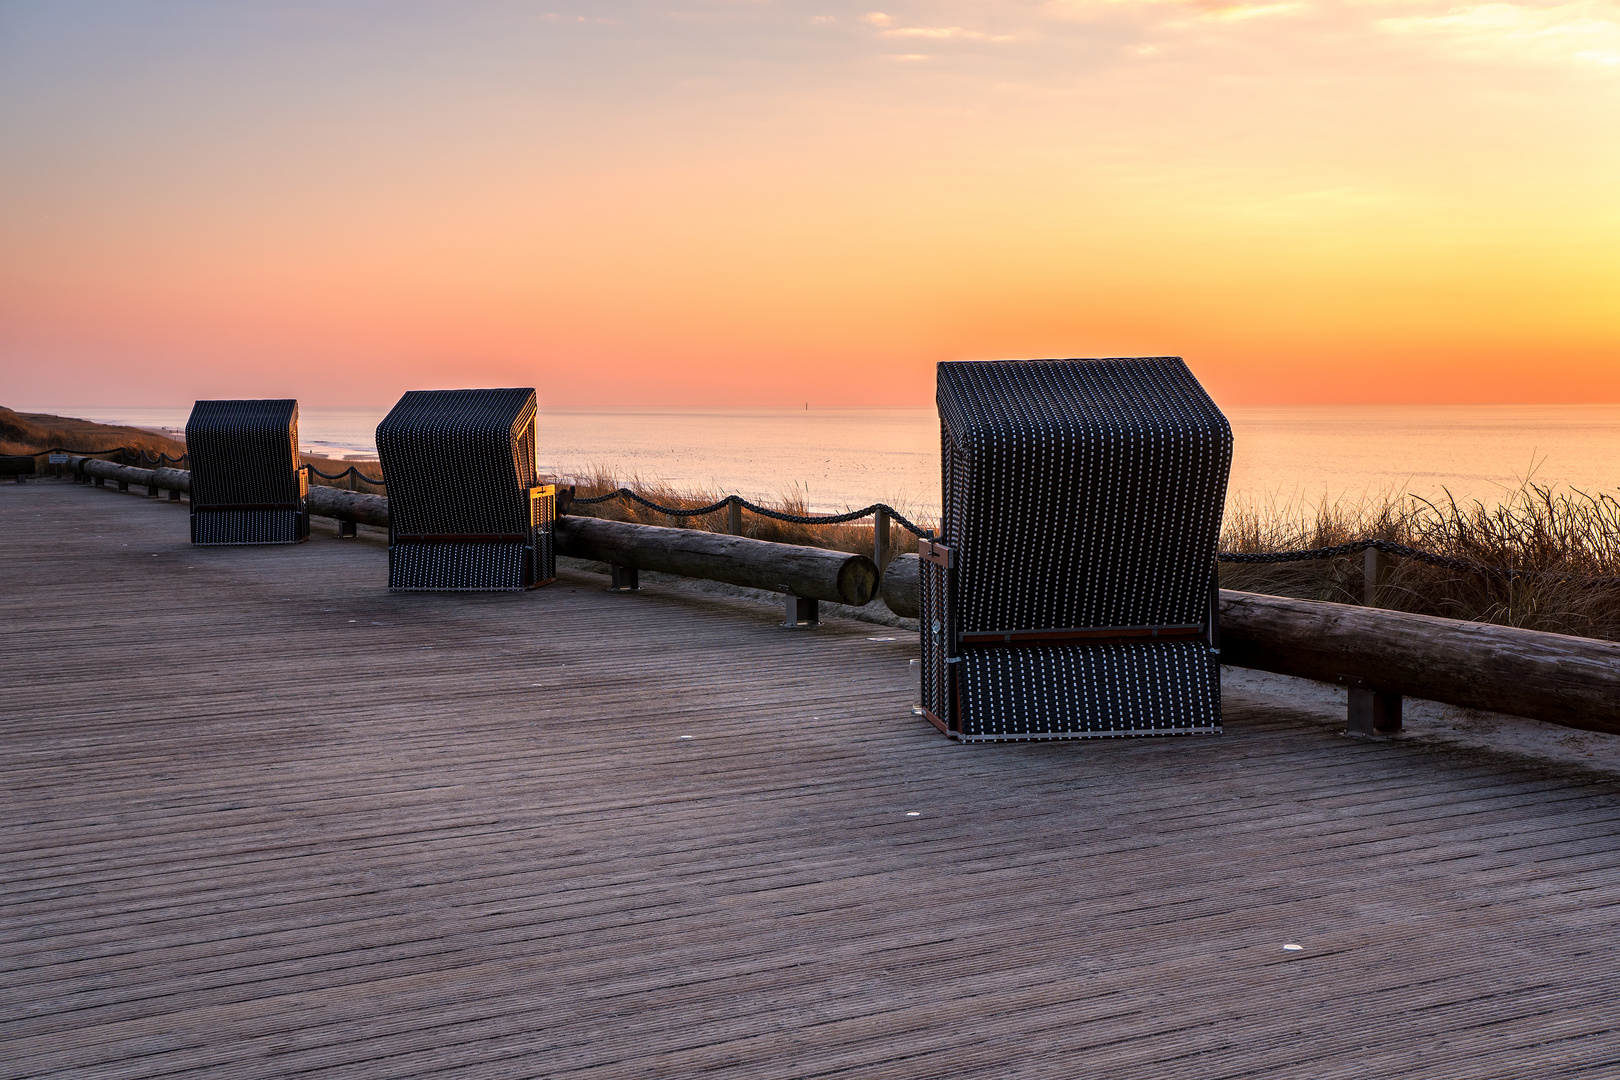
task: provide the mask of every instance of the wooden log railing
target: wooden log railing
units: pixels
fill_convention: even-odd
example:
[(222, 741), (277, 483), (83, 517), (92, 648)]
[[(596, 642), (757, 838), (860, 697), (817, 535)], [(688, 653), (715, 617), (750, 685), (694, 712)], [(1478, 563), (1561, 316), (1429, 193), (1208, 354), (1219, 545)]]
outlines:
[[(1577, 728), (1620, 734), (1620, 643), (1364, 607), (1220, 590), (1222, 664), (1520, 716)], [(894, 558), (880, 578), (875, 564), (864, 556), (715, 533), (566, 516), (556, 523), (558, 553), (629, 567), (788, 592), (790, 605), (801, 598), (863, 606), (877, 594), (896, 615), (918, 616), (918, 556)], [(75, 477), (184, 493), (190, 489), (190, 472), (167, 468), (148, 470), (90, 458), (71, 458), (69, 466)], [(315, 486), (308, 502), (313, 515), (380, 527), (389, 525), (386, 497)]]
[(718, 581), (740, 586), (787, 593), (800, 599), (862, 606), (874, 599), (880, 577), (873, 561), (865, 556), (819, 548), (771, 542), (719, 533), (571, 516), (558, 519), (555, 531), (557, 553), (640, 569)]
[[(73, 456), (65, 464), (74, 478), (88, 480), (102, 487), (109, 480), (118, 484), (120, 490), (127, 490), (131, 484), (147, 487), (149, 496), (166, 489), (176, 496), (190, 491), (190, 471), (170, 468), (147, 469), (124, 465), (95, 458)], [(387, 498), (319, 485), (310, 487), (306, 503), (312, 515), (336, 519), (340, 521), (387, 528), (389, 521)]]
[(1620, 643), (1352, 605), (1307, 601), (1222, 589), (1220, 603), (1222, 663), (1478, 709), (1511, 714), (1588, 730), (1620, 733)]

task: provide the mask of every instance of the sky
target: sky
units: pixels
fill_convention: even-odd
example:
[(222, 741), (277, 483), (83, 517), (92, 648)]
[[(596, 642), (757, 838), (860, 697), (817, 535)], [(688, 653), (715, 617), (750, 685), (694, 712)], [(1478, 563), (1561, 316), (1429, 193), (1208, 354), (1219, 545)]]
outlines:
[(1620, 402), (1620, 1), (1448, 3), (1441, 0), (1082, 0), (855, 4), (717, 0), (641, 3), (0, 1), (0, 402), (165, 404), (201, 397), (295, 396), (310, 405), (385, 404), (412, 387), (535, 385), (548, 405), (923, 405), (932, 400), (936, 361), (1012, 357), (1182, 355), (1221, 404)]

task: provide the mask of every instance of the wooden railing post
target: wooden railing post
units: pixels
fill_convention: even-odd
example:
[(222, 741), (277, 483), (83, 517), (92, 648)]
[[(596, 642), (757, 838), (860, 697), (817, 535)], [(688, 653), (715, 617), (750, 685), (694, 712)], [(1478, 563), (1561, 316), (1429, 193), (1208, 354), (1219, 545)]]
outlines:
[(1370, 547), (1364, 551), (1363, 567), (1364, 585), (1364, 597), (1363, 602), (1365, 606), (1378, 606), (1381, 591), (1389, 569), (1388, 556), (1378, 548)]
[[(1369, 685), (1348, 687), (1347, 708), (1347, 732), (1359, 735), (1394, 734), (1402, 729), (1402, 695), (1381, 690)], [(1369, 547), (1364, 551), (1363, 570), (1364, 583), (1363, 602), (1366, 607), (1376, 607), (1389, 569), (1388, 557), (1378, 548)]]
[(890, 540), (890, 527), (891, 521), (889, 511), (885, 508), (880, 508), (874, 512), (873, 521), (874, 545), (873, 561), (881, 574), (893, 559)]
[[(352, 520), (338, 519), (338, 538), (358, 538), (358, 524)], [(347, 479), (348, 489), (353, 492), (359, 492), (359, 472), (356, 466), (351, 465), (348, 470)]]
[(727, 514), (727, 530), (730, 535), (742, 536), (742, 509), (740, 499), (736, 496), (731, 496), (728, 501)]

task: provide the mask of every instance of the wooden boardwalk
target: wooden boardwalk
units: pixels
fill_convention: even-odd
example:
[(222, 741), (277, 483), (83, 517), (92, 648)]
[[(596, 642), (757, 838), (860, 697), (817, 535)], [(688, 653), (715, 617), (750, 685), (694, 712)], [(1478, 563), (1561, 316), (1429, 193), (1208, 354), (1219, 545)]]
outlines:
[(319, 536), (299, 548), (191, 549), (181, 506), (60, 483), (0, 486), (0, 837), (0, 1077), (1192, 1077), (1615, 1077), (1620, 1071), (1620, 789), (1606, 779), (1409, 742), (1355, 742), (1256, 702), (1230, 701), (1222, 738), (956, 747), (911, 713), (905, 635), (851, 622), (786, 632), (762, 606), (677, 594), (608, 595), (583, 575), (522, 595), (389, 595), (381, 544)]

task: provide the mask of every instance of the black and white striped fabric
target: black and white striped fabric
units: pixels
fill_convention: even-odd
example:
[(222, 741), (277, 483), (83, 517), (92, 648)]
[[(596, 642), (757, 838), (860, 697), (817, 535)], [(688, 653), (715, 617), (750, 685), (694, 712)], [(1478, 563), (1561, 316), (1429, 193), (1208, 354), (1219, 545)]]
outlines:
[(298, 402), (294, 399), (196, 400), (185, 429), (190, 470), (191, 542), (201, 545), (286, 544), (308, 539), (307, 474), (300, 462), (298, 438)]
[[(1231, 427), (1179, 357), (940, 363), (937, 396), (942, 425), (943, 543), (950, 551), (950, 569), (923, 563), (925, 705), (962, 739), (1003, 739), (1208, 732), (1220, 731), (1219, 677), (1209, 638), (1212, 575), (1232, 451)], [(965, 633), (1202, 626), (1207, 640), (1101, 644), (960, 645)]]
[(1208, 644), (1201, 642), (964, 649), (961, 658), (961, 739), (968, 740), (1044, 739), (1126, 735), (1219, 733), (1221, 727), (1218, 671), (1211, 666)]
[(536, 395), (533, 388), (407, 392), (377, 427), (377, 445), (391, 505), (390, 588), (398, 590), (520, 590), (548, 582), (555, 576), (552, 539), (553, 489), (536, 483), (535, 452)]
[(299, 510), (205, 509), (193, 509), (191, 519), (193, 545), (210, 545), (293, 544), (308, 538), (308, 514)]
[(392, 543), (389, 552), (390, 588), (447, 591), (517, 591), (527, 587), (526, 565), (528, 553), (524, 545), (516, 543), (444, 542), (405, 542)]

